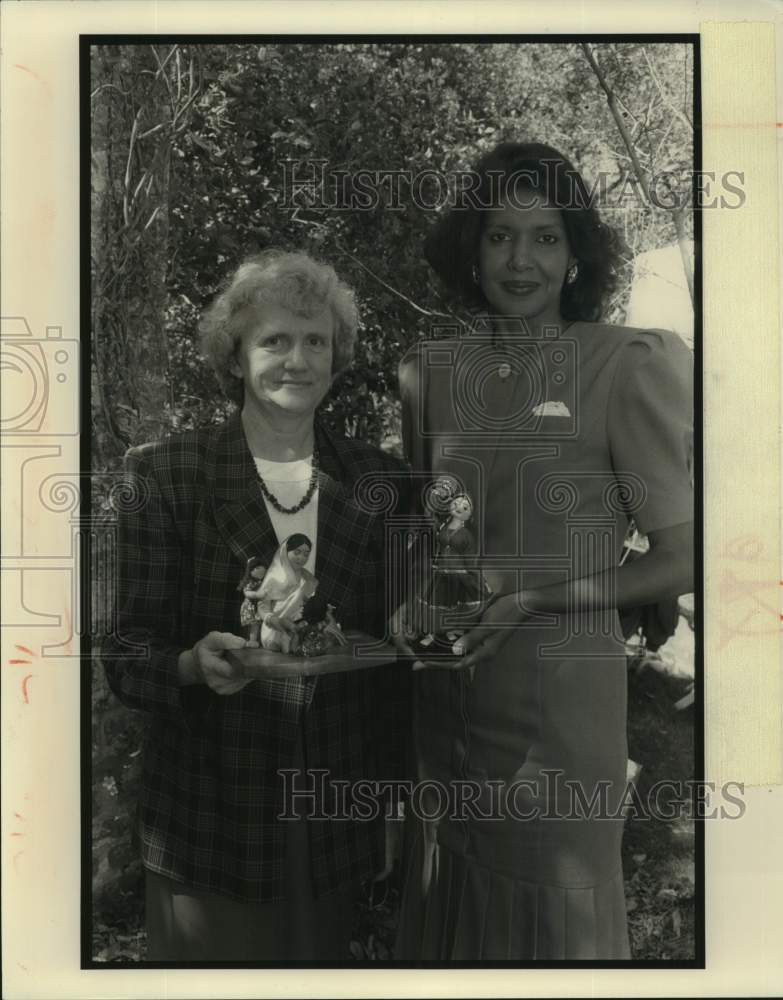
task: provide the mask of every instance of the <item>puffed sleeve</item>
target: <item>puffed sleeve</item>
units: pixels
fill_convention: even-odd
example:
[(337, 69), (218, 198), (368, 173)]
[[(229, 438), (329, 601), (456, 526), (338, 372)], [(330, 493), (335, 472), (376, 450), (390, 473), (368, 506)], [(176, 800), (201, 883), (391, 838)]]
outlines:
[(613, 468), (620, 482), (625, 481), (629, 488), (628, 514), (633, 517), (640, 531), (646, 533), (693, 520), (692, 464), (693, 460), (693, 360), (691, 352), (678, 336), (667, 331), (635, 331), (621, 348), (610, 394), (607, 418), (607, 429)]

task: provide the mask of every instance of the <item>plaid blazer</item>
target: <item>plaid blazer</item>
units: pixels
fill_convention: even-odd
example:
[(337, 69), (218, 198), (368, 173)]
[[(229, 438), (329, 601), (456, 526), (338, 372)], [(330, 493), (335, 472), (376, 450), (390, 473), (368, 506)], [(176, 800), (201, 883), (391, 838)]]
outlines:
[[(131, 449), (125, 459), (134, 499), (118, 517), (117, 630), (101, 647), (109, 685), (124, 704), (147, 713), (148, 725), (138, 811), (138, 835), (145, 867), (202, 890), (258, 903), (283, 899), (286, 822), (276, 818), (283, 809), (283, 785), (277, 769), (293, 766), (297, 737), (302, 733), (307, 767), (327, 771), (328, 783), (313, 782), (317, 817), (308, 822), (314, 891), (319, 897), (350, 881), (371, 876), (383, 866), (383, 816), (369, 821), (330, 819), (329, 782), (400, 778), (403, 774), (410, 672), (396, 665), (312, 678), (254, 681), (236, 695), (220, 696), (204, 685), (179, 686), (177, 656), (211, 630), (240, 632), (238, 584), (248, 558), (257, 554), (268, 565), (278, 544), (260, 489), (238, 414), (224, 424)], [(406, 510), (409, 486), (407, 469), (401, 462), (360, 441), (334, 437), (316, 423), (320, 465), (316, 575), (320, 591), (336, 608), (341, 625), (381, 636), (390, 608), (386, 606), (387, 571), (385, 522), (390, 511), (357, 500), (352, 486), (367, 472), (395, 486), (396, 510)]]

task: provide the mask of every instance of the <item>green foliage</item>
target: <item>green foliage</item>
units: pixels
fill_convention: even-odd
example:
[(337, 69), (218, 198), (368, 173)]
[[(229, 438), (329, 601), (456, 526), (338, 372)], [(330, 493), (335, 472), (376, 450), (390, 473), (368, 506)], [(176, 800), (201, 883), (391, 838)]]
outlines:
[[(190, 112), (189, 127), (173, 136), (168, 199), (168, 256), (157, 263), (165, 271), (168, 294), (166, 325), (170, 391), (165, 418), (172, 430), (215, 421), (226, 411), (215, 380), (200, 364), (195, 338), (196, 318), (243, 257), (268, 247), (303, 248), (332, 262), (357, 291), (364, 319), (354, 369), (337, 384), (324, 410), (335, 427), (377, 442), (396, 435), (396, 365), (405, 347), (430, 331), (432, 322), (449, 309), (422, 257), (422, 241), (436, 214), (416, 206), (404, 184), (396, 207), (388, 184), (379, 204), (365, 210), (344, 211), (312, 205), (293, 210), (284, 190), (285, 161), (323, 160), (328, 171), (354, 175), (358, 170), (450, 173), (465, 169), (500, 139), (540, 139), (566, 151), (591, 180), (603, 170), (615, 195), (625, 194), (622, 206), (607, 212), (635, 253), (672, 242), (676, 238), (669, 213), (644, 204), (637, 187), (627, 181), (628, 159), (600, 87), (576, 44), (380, 44), (266, 44), (187, 46), (183, 57), (197, 56), (202, 90)], [(619, 43), (594, 49), (619, 96), (647, 169), (686, 171), (691, 164), (691, 136), (658, 92), (665, 83), (666, 98), (686, 115), (690, 108), (688, 47)], [(432, 176), (419, 193), (433, 205), (443, 194)], [(622, 318), (628, 278), (611, 305), (610, 318)], [(340, 197), (358, 194), (349, 182)]]
[[(607, 172), (609, 192), (626, 194), (621, 207), (604, 214), (620, 228), (633, 254), (672, 243), (676, 237), (670, 214), (645, 203), (633, 183), (627, 184), (628, 158), (602, 91), (577, 44), (389, 43), (271, 44), (157, 46), (98, 46), (93, 61), (93, 396), (94, 470), (118, 473), (124, 448), (162, 430), (177, 431), (219, 422), (230, 407), (199, 354), (196, 330), (199, 315), (244, 257), (271, 246), (304, 249), (329, 261), (356, 290), (363, 318), (355, 364), (336, 384), (324, 406), (325, 417), (339, 430), (398, 449), (399, 408), (395, 370), (403, 351), (451, 312), (422, 256), (422, 243), (436, 212), (417, 207), (404, 184), (396, 205), (391, 186), (383, 187), (378, 205), (344, 212), (311, 202), (292, 210), (283, 187), (288, 161), (323, 160), (329, 172), (394, 171), (448, 175), (465, 169), (501, 139), (546, 141), (570, 156), (592, 184), (600, 171)], [(94, 701), (96, 899), (98, 927), (131, 928), (119, 944), (100, 931), (98, 953), (113, 958), (138, 939), (138, 864), (129, 846), (142, 723), (114, 701), (96, 678)], [(689, 48), (682, 45), (619, 44), (594, 46), (594, 53), (621, 100), (645, 170), (687, 171), (691, 165)], [(123, 204), (145, 175), (156, 183), (137, 189), (138, 216), (124, 222)], [(608, 319), (622, 320), (629, 275), (610, 305)], [(106, 509), (110, 475), (96, 480), (94, 510)], [(431, 205), (444, 196), (432, 174), (419, 193)], [(358, 195), (354, 181), (339, 196)]]

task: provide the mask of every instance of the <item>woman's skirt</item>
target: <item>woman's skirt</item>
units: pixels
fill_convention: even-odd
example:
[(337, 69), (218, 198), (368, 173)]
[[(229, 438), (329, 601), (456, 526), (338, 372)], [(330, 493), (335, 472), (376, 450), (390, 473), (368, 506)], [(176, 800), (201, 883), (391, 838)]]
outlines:
[(622, 870), (598, 885), (576, 888), (527, 881), (501, 871), (490, 869), (436, 841), (426, 825), (416, 820), (406, 828), (407, 856), (395, 957), (397, 961), (493, 961), (630, 960)]

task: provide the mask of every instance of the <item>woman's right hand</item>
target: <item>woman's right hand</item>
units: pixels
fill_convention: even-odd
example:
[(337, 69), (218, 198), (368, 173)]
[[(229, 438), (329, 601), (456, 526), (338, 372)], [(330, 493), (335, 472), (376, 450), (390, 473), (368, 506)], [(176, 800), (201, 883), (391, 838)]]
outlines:
[(231, 633), (212, 631), (202, 638), (190, 649), (180, 654), (178, 667), (181, 685), (204, 683), (219, 695), (228, 695), (235, 694), (251, 682), (252, 678), (243, 677), (239, 666), (228, 661), (223, 657), (226, 650), (248, 648), (248, 641)]

